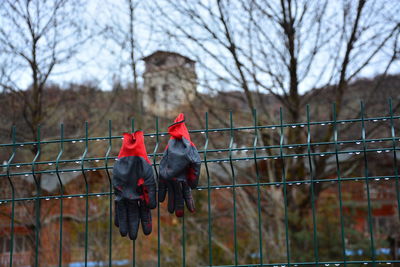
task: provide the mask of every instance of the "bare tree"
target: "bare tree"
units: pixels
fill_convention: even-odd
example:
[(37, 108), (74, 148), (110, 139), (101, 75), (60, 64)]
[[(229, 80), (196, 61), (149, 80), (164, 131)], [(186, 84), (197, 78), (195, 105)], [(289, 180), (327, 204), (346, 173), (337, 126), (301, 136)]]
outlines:
[[(154, 21), (158, 21), (160, 28), (189, 54), (197, 59), (203, 70), (217, 80), (223, 80), (230, 89), (239, 89), (243, 91), (250, 110), (256, 107), (256, 102), (250, 92), (260, 92), (273, 94), (289, 111), (290, 119), (296, 120), (300, 109), (309, 99), (300, 99), (303, 93), (318, 86), (336, 85), (336, 100), (340, 107), (340, 100), (345, 91), (347, 84), (376, 60), (389, 64), (393, 63), (392, 57), (393, 43), (398, 37), (399, 25), (395, 15), (400, 6), (390, 1), (370, 2), (364, 0), (356, 2), (348, 1), (341, 3), (330, 3), (326, 1), (287, 1), (274, 1), (269, 3), (254, 1), (218, 1), (206, 3), (198, 1), (183, 4), (175, 1), (162, 4), (155, 4), (149, 8), (155, 15)], [(220, 89), (214, 82), (208, 89)]]
[(5, 1), (1, 7), (0, 49), (1, 55), (1, 86), (4, 91), (8, 91), (20, 96), (20, 101), (24, 101), (25, 105), (24, 112), (24, 120), (30, 130), (29, 138), (35, 140), (38, 126), (48, 114), (43, 108), (42, 100), (45, 86), (57, 66), (69, 62), (78, 53), (80, 48), (89, 37), (84, 30), (85, 25), (79, 13), (83, 7), (79, 1), (54, 0), (49, 2), (22, 0), (20, 1)]
[[(400, 12), (400, 4), (392, 1), (295, 1), (291, 0), (269, 1), (229, 1), (217, 0), (215, 1), (179, 1), (155, 2), (148, 7), (159, 27), (168, 37), (186, 53), (197, 60), (203, 80), (199, 80), (199, 85), (211, 92), (218, 92), (231, 89), (240, 90), (250, 112), (257, 107), (262, 108), (261, 125), (278, 119), (271, 116), (271, 109), (267, 109), (264, 97), (255, 97), (264, 94), (273, 95), (279, 104), (289, 112), (285, 116), (285, 121), (297, 122), (304, 117), (305, 112), (303, 107), (322, 96), (304, 93), (315, 88), (334, 88), (331, 100), (336, 102), (338, 116), (342, 115), (344, 107), (343, 99), (349, 92), (349, 85), (354, 79), (363, 75), (370, 67), (379, 62), (383, 78), (397, 60), (400, 26), (397, 14)], [(291, 231), (299, 231), (305, 216), (309, 211), (311, 204), (310, 196), (311, 186), (291, 190), (288, 194), (289, 209), (295, 216), (289, 222)], [(303, 160), (288, 159), (284, 161), (287, 180), (297, 179), (308, 176), (308, 162)], [(287, 133), (285, 143), (292, 144), (306, 143), (306, 132), (298, 127), (294, 129), (285, 129)], [(325, 177), (331, 173), (327, 163), (329, 156), (313, 160), (315, 178)], [(268, 162), (268, 181), (273, 182), (282, 177), (282, 162)], [(282, 189), (269, 188), (269, 195), (275, 205), (283, 202)], [(262, 145), (270, 145), (276, 142), (279, 136), (261, 132)], [(327, 187), (321, 183), (313, 187), (316, 198)], [(332, 131), (318, 132), (325, 142), (332, 139)], [(282, 225), (283, 213), (273, 215), (276, 225)], [(305, 148), (296, 148), (295, 153), (304, 153)], [(210, 106), (211, 111), (217, 107)]]
[(110, 41), (108, 48), (110, 55), (114, 59), (111, 67), (111, 71), (115, 80), (122, 85), (132, 90), (132, 103), (130, 107), (130, 117), (135, 117), (138, 127), (142, 127), (143, 107), (141, 85), (141, 75), (140, 60), (152, 45), (152, 37), (153, 31), (152, 26), (152, 22), (148, 20), (143, 8), (144, 3), (142, 1), (130, 0), (125, 0), (119, 3), (111, 1), (107, 4), (108, 8), (105, 12), (106, 20), (99, 20), (98, 24), (101, 24), (105, 30), (103, 35), (106, 41)]
[[(14, 95), (16, 100), (24, 105), (16, 105), (22, 107), (23, 119), (23, 128), (29, 129), (21, 132), (19, 139), (38, 140), (38, 130), (41, 124), (52, 117), (52, 110), (45, 108), (44, 98), (45, 90), (51, 76), (59, 66), (70, 62), (79, 53), (81, 48), (90, 37), (85, 28), (85, 22), (82, 16), (83, 2), (78, 0), (57, 0), (51, 1), (29, 0), (10, 1), (5, 0), (0, 7), (0, 86), (4, 93), (10, 93)], [(39, 199), (35, 202), (33, 212), (34, 216), (26, 216), (28, 228), (32, 230), (31, 237), (32, 249), (35, 243), (40, 247), (40, 236), (35, 237), (35, 233), (39, 231), (41, 227), (40, 219), (47, 215), (42, 212), (41, 203)], [(37, 196), (41, 194), (41, 175), (34, 175)], [(39, 162), (42, 154), (38, 152), (38, 146), (31, 146), (31, 152)], [(12, 123), (21, 124), (17, 120)], [(36, 216), (38, 221), (33, 220)]]

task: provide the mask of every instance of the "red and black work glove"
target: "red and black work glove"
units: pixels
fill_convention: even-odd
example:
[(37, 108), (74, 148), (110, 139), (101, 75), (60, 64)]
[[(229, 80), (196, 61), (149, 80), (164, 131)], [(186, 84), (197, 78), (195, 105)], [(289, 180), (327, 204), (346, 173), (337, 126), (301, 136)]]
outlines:
[(201, 160), (198, 152), (195, 146), (190, 139), (189, 133), (184, 122), (184, 116), (181, 112), (175, 120), (173, 124), (168, 127), (168, 131), (170, 135), (170, 139), (166, 148), (162, 159), (160, 163), (160, 173), (158, 197), (160, 202), (164, 201), (168, 191), (168, 211), (171, 213), (175, 213), (177, 217), (182, 217), (184, 213), (184, 201), (190, 212), (195, 212), (195, 207), (191, 191), (197, 187), (200, 173)]
[(119, 229), (122, 236), (128, 235), (131, 240), (136, 240), (140, 221), (145, 235), (149, 235), (152, 230), (152, 219), (150, 209), (154, 209), (157, 205), (156, 198), (156, 186), (152, 169), (151, 164), (148, 158), (144, 142), (143, 132), (137, 131), (132, 134), (126, 133), (123, 134), (123, 142), (116, 162), (113, 169), (113, 184), (115, 196), (115, 224)]

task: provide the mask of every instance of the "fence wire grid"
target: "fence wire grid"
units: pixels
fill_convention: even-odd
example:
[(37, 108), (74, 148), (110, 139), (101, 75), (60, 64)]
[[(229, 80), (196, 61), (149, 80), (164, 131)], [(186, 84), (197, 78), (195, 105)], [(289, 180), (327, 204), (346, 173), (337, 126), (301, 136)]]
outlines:
[[(0, 145), (0, 149), (7, 159), (2, 163), (0, 201), (0, 266), (7, 266), (235, 266), (400, 266), (398, 242), (400, 206), (398, 156), (400, 137), (395, 135), (400, 116), (395, 114), (389, 100), (387, 116), (366, 117), (364, 104), (360, 103), (359, 118), (337, 119), (335, 103), (332, 107), (331, 120), (311, 121), (310, 108), (306, 109), (305, 122), (285, 123), (282, 107), (276, 124), (261, 125), (254, 109), (252, 122), (247, 126), (235, 127), (233, 112), (229, 116), (229, 127), (210, 129), (208, 114), (204, 117), (204, 129), (190, 129), (202, 159), (200, 186), (193, 193), (198, 208), (195, 214), (186, 213), (180, 220), (167, 213), (164, 203), (153, 210), (153, 232), (148, 238), (140, 234), (136, 243), (120, 237), (113, 224), (113, 203), (112, 170), (121, 141), (121, 135), (116, 135), (109, 120), (107, 136), (90, 136), (88, 122), (84, 126), (84, 136), (77, 138), (64, 138), (64, 124), (60, 124), (60, 138), (42, 140), (39, 127), (36, 141), (18, 143), (16, 127), (11, 130), (11, 142)], [(157, 180), (159, 162), (169, 134), (159, 127), (159, 120), (155, 118), (153, 132), (145, 133), (145, 141)], [(293, 196), (304, 196), (308, 212), (301, 213), (305, 218), (298, 219)], [(287, 143), (293, 134), (304, 133), (304, 143)], [(322, 178), (317, 162), (323, 162), (328, 170), (328, 176)], [(34, 155), (31, 161), (18, 161), (27, 150)], [(328, 139), (320, 141), (312, 132), (321, 130)], [(349, 138), (340, 138), (343, 127), (351, 128)], [(378, 133), (371, 137), (368, 132), (369, 127), (378, 127)], [(325, 230), (332, 219), (336, 233)], [(265, 143), (266, 136), (272, 140), (275, 135), (277, 142)], [(45, 151), (52, 151), (53, 158), (45, 158)], [(303, 173), (293, 173), (295, 166), (299, 166)], [(360, 242), (352, 243), (353, 236), (360, 236)], [(90, 151), (97, 150), (104, 154), (96, 156)], [(323, 206), (326, 200), (335, 207)], [(398, 237), (391, 243), (386, 242), (394, 236)], [(305, 223), (296, 228), (296, 221)], [(135, 130), (133, 119), (131, 130)], [(380, 206), (382, 198), (386, 203)], [(222, 145), (215, 145), (218, 140)], [(377, 136), (386, 133), (385, 137)]]

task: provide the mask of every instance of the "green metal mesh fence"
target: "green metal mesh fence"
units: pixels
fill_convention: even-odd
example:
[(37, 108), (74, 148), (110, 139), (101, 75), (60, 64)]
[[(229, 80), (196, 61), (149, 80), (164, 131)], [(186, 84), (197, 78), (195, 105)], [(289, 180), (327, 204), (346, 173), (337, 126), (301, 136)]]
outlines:
[[(198, 207), (195, 214), (187, 214), (180, 220), (166, 213), (163, 204), (153, 211), (153, 234), (149, 237), (140, 236), (135, 244), (120, 237), (113, 227), (113, 191), (111, 181), (113, 163), (120, 145), (121, 135), (115, 135), (109, 120), (108, 135), (99, 137), (90, 136), (88, 122), (85, 126), (84, 136), (77, 138), (65, 138), (62, 124), (59, 138), (42, 140), (39, 129), (36, 141), (18, 143), (16, 129), (12, 129), (10, 143), (0, 145), (1, 152), (8, 156), (2, 166), (0, 200), (0, 266), (235, 266), (400, 266), (399, 254), (399, 189), (398, 156), (400, 138), (395, 131), (399, 124), (400, 116), (394, 114), (390, 100), (387, 115), (378, 117), (366, 117), (364, 107), (361, 102), (358, 118), (337, 120), (335, 104), (331, 108), (331, 120), (311, 121), (308, 106), (304, 122), (286, 123), (281, 109), (276, 124), (264, 125), (259, 122), (256, 111), (253, 112), (253, 121), (246, 126), (235, 127), (232, 112), (229, 118), (229, 128), (210, 128), (207, 113), (204, 119), (204, 129), (194, 129), (190, 131), (202, 157), (202, 174), (200, 186), (193, 193)], [(154, 132), (145, 134), (145, 143), (158, 179), (158, 166), (168, 135), (154, 120)], [(18, 161), (28, 152), (35, 156), (31, 161)], [(288, 140), (305, 140), (299, 143), (289, 143)], [(372, 136), (369, 129), (378, 129)]]

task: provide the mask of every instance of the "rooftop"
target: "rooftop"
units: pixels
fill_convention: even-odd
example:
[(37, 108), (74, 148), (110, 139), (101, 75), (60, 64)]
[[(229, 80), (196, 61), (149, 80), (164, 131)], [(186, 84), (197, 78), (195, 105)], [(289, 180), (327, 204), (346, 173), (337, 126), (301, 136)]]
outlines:
[(193, 63), (197, 62), (193, 60), (188, 57), (182, 55), (178, 53), (174, 52), (159, 50), (158, 50), (147, 56), (142, 58), (142, 60), (144, 60), (146, 62), (151, 59), (151, 58), (155, 56), (166, 55), (172, 55), (184, 58), (187, 60), (193, 62)]

